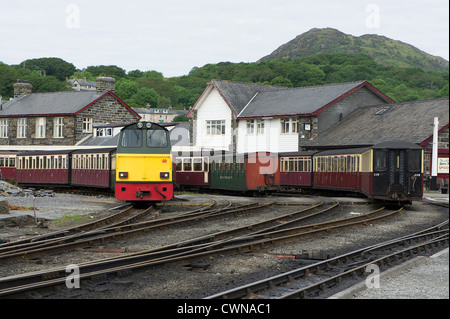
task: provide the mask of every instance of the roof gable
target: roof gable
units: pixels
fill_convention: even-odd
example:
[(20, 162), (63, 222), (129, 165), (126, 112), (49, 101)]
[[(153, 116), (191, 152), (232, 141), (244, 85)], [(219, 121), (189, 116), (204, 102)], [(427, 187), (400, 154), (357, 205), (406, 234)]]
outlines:
[(210, 92), (215, 88), (217, 90), (231, 110), (236, 118), (238, 115), (258, 92), (276, 91), (282, 89), (288, 89), (285, 87), (265, 85), (232, 81), (212, 80), (208, 85), (187, 116), (191, 115), (192, 110), (197, 110)]

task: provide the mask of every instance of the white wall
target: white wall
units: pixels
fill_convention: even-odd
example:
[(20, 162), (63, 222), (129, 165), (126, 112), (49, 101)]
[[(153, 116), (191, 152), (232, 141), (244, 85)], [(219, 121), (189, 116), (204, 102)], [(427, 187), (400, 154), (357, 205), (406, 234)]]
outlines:
[(247, 134), (247, 124), (246, 120), (239, 120), (238, 127), (238, 141), (237, 150), (239, 153), (252, 152), (264, 152), (264, 151), (277, 153), (280, 152), (294, 152), (298, 151), (298, 133), (281, 134), (281, 124), (279, 118), (275, 118), (271, 119), (264, 119), (264, 134)]
[[(231, 122), (232, 114), (231, 110), (217, 90), (214, 87), (197, 110), (197, 122), (194, 126), (196, 129), (196, 142), (195, 146), (200, 147), (205, 147), (219, 149), (228, 149), (232, 141)], [(207, 135), (206, 124), (207, 120), (225, 120), (225, 127), (226, 125), (225, 135)]]

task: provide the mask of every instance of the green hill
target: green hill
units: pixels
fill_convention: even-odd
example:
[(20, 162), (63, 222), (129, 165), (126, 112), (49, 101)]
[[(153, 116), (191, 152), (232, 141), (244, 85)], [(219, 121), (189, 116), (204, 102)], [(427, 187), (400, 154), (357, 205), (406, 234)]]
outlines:
[(369, 34), (358, 37), (343, 33), (338, 30), (330, 28), (320, 29), (314, 28), (281, 46), (269, 55), (262, 58), (259, 62), (284, 58), (295, 59), (293, 58), (311, 56), (326, 53), (335, 53), (366, 54), (382, 65), (404, 67), (415, 67), (430, 71), (444, 71), (449, 70), (449, 61), (439, 57), (433, 56), (422, 51), (411, 45), (379, 35)]

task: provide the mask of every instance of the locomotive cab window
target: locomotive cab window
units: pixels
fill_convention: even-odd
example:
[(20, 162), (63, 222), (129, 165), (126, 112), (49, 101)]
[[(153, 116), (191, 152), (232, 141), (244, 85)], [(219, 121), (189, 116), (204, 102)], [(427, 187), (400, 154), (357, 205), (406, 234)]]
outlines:
[(142, 136), (142, 130), (138, 129), (129, 129), (124, 131), (122, 137), (121, 144), (123, 147), (136, 148), (142, 147), (143, 143)]
[(374, 155), (374, 170), (377, 171), (383, 171), (387, 170), (387, 152), (383, 150), (375, 150)]
[(147, 146), (150, 147), (158, 147), (163, 148), (168, 146), (167, 137), (167, 133), (163, 130), (148, 130), (147, 133)]
[(409, 150), (408, 155), (408, 171), (413, 172), (417, 172), (421, 171), (421, 165), (422, 151), (420, 150)]

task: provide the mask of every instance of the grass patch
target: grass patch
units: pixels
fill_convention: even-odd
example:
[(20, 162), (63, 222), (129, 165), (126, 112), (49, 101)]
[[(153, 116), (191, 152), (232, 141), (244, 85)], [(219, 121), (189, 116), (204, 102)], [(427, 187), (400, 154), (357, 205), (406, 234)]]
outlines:
[(54, 220), (54, 224), (59, 227), (63, 227), (68, 226), (75, 223), (79, 222), (86, 219), (86, 216), (85, 216), (77, 214), (73, 215), (65, 215), (59, 218)]

